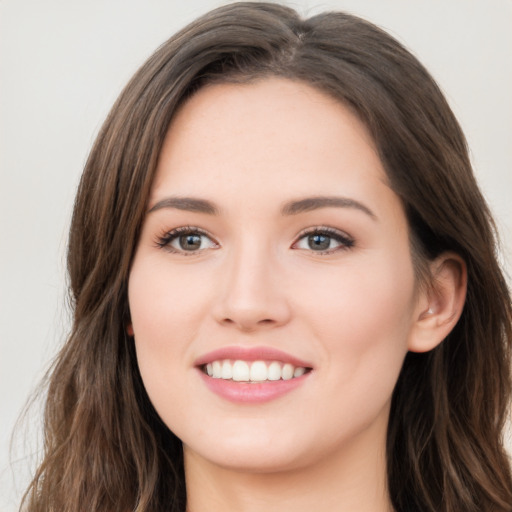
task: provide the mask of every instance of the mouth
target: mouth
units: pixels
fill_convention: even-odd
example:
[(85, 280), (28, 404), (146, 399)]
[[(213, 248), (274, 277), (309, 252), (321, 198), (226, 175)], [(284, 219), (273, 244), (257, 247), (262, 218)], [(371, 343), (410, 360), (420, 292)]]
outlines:
[(262, 403), (274, 400), (304, 385), (314, 368), (311, 364), (282, 351), (269, 347), (250, 347), (232, 346), (219, 349), (204, 355), (195, 361), (195, 366), (208, 389), (222, 398), (240, 404)]
[(252, 383), (273, 382), (283, 380), (287, 381), (298, 378), (311, 371), (311, 367), (295, 365), (277, 360), (260, 360), (250, 361), (239, 359), (234, 360), (228, 359), (219, 359), (200, 366), (201, 370), (207, 375), (212, 378), (238, 382)]

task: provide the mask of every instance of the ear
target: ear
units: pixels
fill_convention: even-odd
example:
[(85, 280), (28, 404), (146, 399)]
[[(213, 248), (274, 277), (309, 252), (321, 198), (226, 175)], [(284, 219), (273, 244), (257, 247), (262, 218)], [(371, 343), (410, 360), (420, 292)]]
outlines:
[(132, 323), (131, 322), (126, 325), (126, 332), (128, 335), (128, 336), (132, 337), (134, 336), (134, 332)]
[(408, 349), (413, 352), (426, 352), (433, 349), (442, 342), (455, 326), (461, 316), (465, 301), (467, 285), (467, 271), (465, 262), (459, 255), (450, 252), (442, 254), (430, 264), (430, 274), (433, 280), (420, 293), (414, 315), (414, 324), (411, 330), (408, 342)]

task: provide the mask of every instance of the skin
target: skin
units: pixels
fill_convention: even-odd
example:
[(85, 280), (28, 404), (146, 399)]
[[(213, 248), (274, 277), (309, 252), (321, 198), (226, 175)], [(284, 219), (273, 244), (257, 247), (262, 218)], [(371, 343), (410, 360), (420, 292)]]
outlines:
[[(432, 266), (439, 282), (438, 293), (427, 295), (416, 281), (410, 253), (408, 226), (400, 200), (387, 184), (386, 176), (367, 129), (347, 107), (306, 84), (273, 78), (247, 84), (224, 84), (205, 87), (183, 105), (171, 124), (161, 153), (148, 210), (129, 278), (130, 334), (134, 335), (140, 371), (150, 399), (165, 423), (183, 441), (189, 508), (194, 511), (312, 510), (320, 504), (323, 510), (392, 511), (386, 488), (385, 443), (391, 395), (407, 350), (429, 350), (443, 339), (456, 320), (463, 303), (465, 271), (455, 256), (445, 256)], [(227, 346), (262, 346), (276, 348), (310, 363), (313, 368), (301, 386), (277, 399), (257, 404), (235, 404), (210, 392), (194, 363), (203, 354)], [(312, 196), (337, 196), (357, 202), (283, 215), (283, 205)], [(164, 201), (170, 197), (192, 197), (212, 202), (217, 214), (177, 208)], [(324, 231), (326, 227), (342, 235), (341, 242), (332, 236), (328, 251), (312, 249), (303, 230)], [(199, 250), (185, 251), (172, 231), (182, 226), (202, 230)]]

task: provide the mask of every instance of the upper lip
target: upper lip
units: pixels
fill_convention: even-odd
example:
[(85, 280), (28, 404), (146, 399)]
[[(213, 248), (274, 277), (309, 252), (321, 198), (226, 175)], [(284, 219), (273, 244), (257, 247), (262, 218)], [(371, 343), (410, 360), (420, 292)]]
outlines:
[(277, 361), (285, 363), (289, 363), (296, 367), (312, 368), (311, 364), (287, 353), (271, 347), (259, 346), (254, 347), (228, 346), (207, 353), (199, 357), (195, 362), (195, 366), (200, 366), (220, 360), (235, 360), (254, 361), (258, 360)]

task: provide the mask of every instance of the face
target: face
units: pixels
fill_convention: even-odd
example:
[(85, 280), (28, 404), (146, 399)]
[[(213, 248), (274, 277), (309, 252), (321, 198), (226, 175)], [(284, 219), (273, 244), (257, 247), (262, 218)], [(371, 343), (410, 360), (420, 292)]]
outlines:
[(184, 104), (172, 122), (161, 153), (149, 205), (129, 278), (129, 305), (139, 367), (149, 397), (164, 422), (183, 441), (186, 461), (195, 457), (226, 467), (259, 471), (299, 468), (328, 457), (360, 457), (363, 448), (384, 442), (391, 395), (404, 358), (415, 319), (416, 286), (411, 260), (407, 222), (399, 199), (386, 183), (386, 176), (371, 139), (362, 123), (343, 105), (308, 85), (281, 79), (268, 79), (250, 84), (224, 84), (205, 87)]

